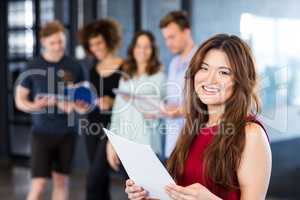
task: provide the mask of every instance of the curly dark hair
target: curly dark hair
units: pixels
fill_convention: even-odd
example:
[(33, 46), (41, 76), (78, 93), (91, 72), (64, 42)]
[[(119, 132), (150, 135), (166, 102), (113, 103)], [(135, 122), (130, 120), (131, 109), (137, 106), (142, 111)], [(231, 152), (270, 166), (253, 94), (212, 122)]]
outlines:
[(137, 41), (140, 36), (146, 36), (150, 40), (152, 52), (151, 56), (146, 67), (146, 72), (148, 75), (152, 75), (156, 73), (161, 70), (161, 63), (158, 56), (159, 55), (158, 50), (158, 48), (156, 44), (154, 35), (151, 32), (147, 31), (140, 31), (136, 33), (135, 34), (129, 46), (127, 53), (127, 58), (124, 62), (122, 66), (123, 73), (124, 71), (126, 75), (125, 77), (124, 75), (124, 79), (127, 80), (130, 78), (132, 78), (137, 71), (137, 65), (136, 61), (134, 57), (134, 53), (133, 52), (136, 45)]
[(84, 48), (87, 53), (92, 54), (90, 51), (89, 47), (89, 43), (90, 39), (96, 37), (100, 35), (102, 36), (106, 44), (109, 51), (114, 51), (120, 47), (122, 38), (121, 35), (121, 30), (120, 26), (118, 22), (112, 19), (101, 19), (90, 23), (83, 27), (79, 32), (79, 39)]

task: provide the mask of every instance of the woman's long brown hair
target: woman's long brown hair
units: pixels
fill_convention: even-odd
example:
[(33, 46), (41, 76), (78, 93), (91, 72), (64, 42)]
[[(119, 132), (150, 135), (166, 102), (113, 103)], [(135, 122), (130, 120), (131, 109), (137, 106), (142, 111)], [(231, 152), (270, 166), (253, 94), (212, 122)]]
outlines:
[(133, 77), (136, 74), (137, 70), (137, 64), (133, 54), (134, 49), (136, 45), (137, 41), (140, 36), (146, 36), (150, 40), (152, 53), (146, 67), (146, 74), (148, 75), (152, 75), (156, 73), (162, 69), (160, 60), (159, 62), (158, 52), (158, 48), (156, 44), (154, 35), (151, 32), (147, 31), (138, 31), (134, 36), (128, 49), (127, 54), (127, 58), (124, 63), (123, 62), (122, 68), (126, 75), (124, 78), (126, 80)]
[(259, 111), (259, 100), (255, 92), (255, 89), (257, 80), (254, 62), (250, 48), (246, 43), (236, 36), (224, 34), (218, 34), (209, 39), (201, 45), (192, 59), (186, 74), (184, 93), (185, 117), (186, 121), (178, 140), (176, 146), (167, 163), (168, 169), (175, 179), (179, 180), (184, 170), (184, 166), (193, 140), (200, 130), (208, 121), (208, 117), (207, 107), (198, 97), (195, 91), (194, 84), (194, 78), (202, 63), (207, 52), (213, 49), (221, 50), (226, 54), (233, 72), (234, 79), (233, 92), (232, 96), (226, 101), (224, 113), (222, 115), (222, 122), (212, 143), (206, 149), (204, 153), (204, 172), (206, 180), (210, 179), (216, 184), (228, 190), (235, 189), (239, 187), (236, 183), (237, 178), (236, 174), (241, 160), (241, 155), (245, 145), (245, 128), (248, 115), (256, 115)]

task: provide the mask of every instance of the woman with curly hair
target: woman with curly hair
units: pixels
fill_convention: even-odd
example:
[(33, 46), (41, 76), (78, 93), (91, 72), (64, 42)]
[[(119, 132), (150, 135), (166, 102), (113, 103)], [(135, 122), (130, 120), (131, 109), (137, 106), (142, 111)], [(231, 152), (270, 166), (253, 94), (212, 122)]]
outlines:
[(111, 120), (111, 110), (114, 102), (115, 96), (112, 89), (118, 88), (119, 80), (121, 76), (120, 70), (123, 61), (117, 54), (121, 41), (121, 36), (119, 24), (115, 21), (111, 19), (102, 19), (91, 23), (82, 28), (79, 33), (81, 43), (86, 51), (93, 59), (92, 65), (85, 68), (89, 68), (88, 79), (97, 91), (99, 99), (98, 99), (96, 107), (88, 113), (87, 117), (89, 125), (85, 130), (84, 134), (86, 141), (86, 145), (90, 166), (87, 178), (86, 200), (94, 200), (99, 199), (106, 200), (110, 200), (110, 186), (109, 167), (106, 156), (106, 139), (103, 132), (102, 127), (108, 128)]

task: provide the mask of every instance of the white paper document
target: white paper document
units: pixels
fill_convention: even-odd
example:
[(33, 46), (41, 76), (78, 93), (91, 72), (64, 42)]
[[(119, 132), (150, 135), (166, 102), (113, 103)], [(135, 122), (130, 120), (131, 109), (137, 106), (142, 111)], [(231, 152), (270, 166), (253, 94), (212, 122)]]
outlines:
[(169, 196), (165, 193), (165, 186), (172, 183), (176, 184), (165, 168), (149, 145), (139, 144), (121, 137), (104, 128), (104, 130), (109, 140), (113, 146), (129, 177), (138, 185), (142, 187), (149, 192), (149, 197), (164, 200), (170, 200)]
[(117, 95), (119, 95), (131, 98), (135, 100), (138, 100), (150, 105), (155, 109), (160, 110), (160, 106), (161, 104), (160, 100), (159, 100), (156, 98), (152, 98), (146, 95), (138, 94), (133, 94), (129, 92), (118, 90), (120, 89), (113, 89), (113, 92)]

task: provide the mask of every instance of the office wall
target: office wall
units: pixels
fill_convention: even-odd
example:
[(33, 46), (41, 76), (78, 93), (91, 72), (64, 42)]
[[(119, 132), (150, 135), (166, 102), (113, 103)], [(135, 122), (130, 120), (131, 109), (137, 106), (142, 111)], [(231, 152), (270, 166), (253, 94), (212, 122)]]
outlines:
[(115, 19), (121, 24), (122, 28), (123, 38), (122, 47), (119, 52), (122, 57), (125, 57), (127, 53), (127, 47), (128, 47), (132, 37), (134, 33), (134, 17), (133, 5), (134, 1), (132, 0), (111, 0), (107, 1), (107, 15)]
[(158, 43), (160, 53), (160, 57), (167, 70), (167, 68), (172, 57), (171, 53), (170, 53), (165, 44), (163, 37), (159, 28), (159, 23), (161, 18), (167, 14), (168, 12), (181, 9), (181, 0), (166, 0), (162, 1), (158, 0), (142, 0), (142, 28), (146, 30), (149, 30), (153, 32), (157, 40), (157, 45)]
[(295, 18), (300, 19), (300, 4), (298, 0), (275, 0), (277, 1), (269, 0), (209, 0), (192, 0), (191, 8), (192, 12), (192, 20), (193, 32), (195, 39), (198, 44), (214, 34), (221, 32), (225, 32), (240, 35), (240, 18), (242, 13), (249, 13), (257, 15), (266, 17), (279, 18)]
[[(256, 16), (265, 17), (272, 19), (285, 19), (300, 20), (300, 14), (298, 11), (300, 7), (299, 1), (295, 0), (280, 0), (274, 1), (270, 0), (254, 1), (250, 1), (228, 0), (224, 1), (218, 0), (192, 0), (192, 4), (191, 8), (192, 12), (192, 23), (193, 33), (195, 40), (198, 45), (205, 40), (217, 33), (221, 33), (223, 32), (233, 34), (240, 35), (240, 27), (241, 15), (244, 13), (249, 13)], [(289, 62), (293, 60), (288, 58), (286, 63), (275, 63), (278, 61), (273, 61), (274, 66), (258, 65), (258, 71), (260, 71), (260, 78), (264, 79), (261, 86), (266, 88), (260, 93), (263, 98), (263, 108), (265, 119), (267, 119), (272, 141), (278, 141), (300, 137), (300, 131), (299, 126), (296, 126), (294, 122), (300, 120), (300, 115), (297, 113), (300, 112), (300, 106), (291, 103), (290, 99), (296, 98), (300, 98), (298, 93), (294, 86), (297, 85), (297, 80), (299, 79), (298, 70), (300, 61), (298, 55), (296, 59), (297, 62)], [(284, 77), (284, 84), (286, 96), (284, 97), (286, 102), (282, 107), (277, 101), (275, 95), (278, 95), (279, 89), (277, 86), (278, 77)], [(270, 112), (275, 112), (275, 115), (286, 115), (282, 120), (278, 120), (269, 115)], [(280, 46), (276, 46), (272, 51), (279, 51)], [(259, 48), (266, 49), (266, 47), (262, 43)], [(277, 69), (288, 66), (281, 72)], [(274, 88), (264, 83), (274, 84), (275, 84)], [(274, 104), (272, 108), (268, 108), (270, 104)], [(286, 109), (286, 111), (284, 110), (280, 113), (282, 109)], [(266, 95), (266, 91), (270, 96)], [(274, 97), (270, 95), (274, 93)], [(288, 42), (291, 43), (290, 39)]]

